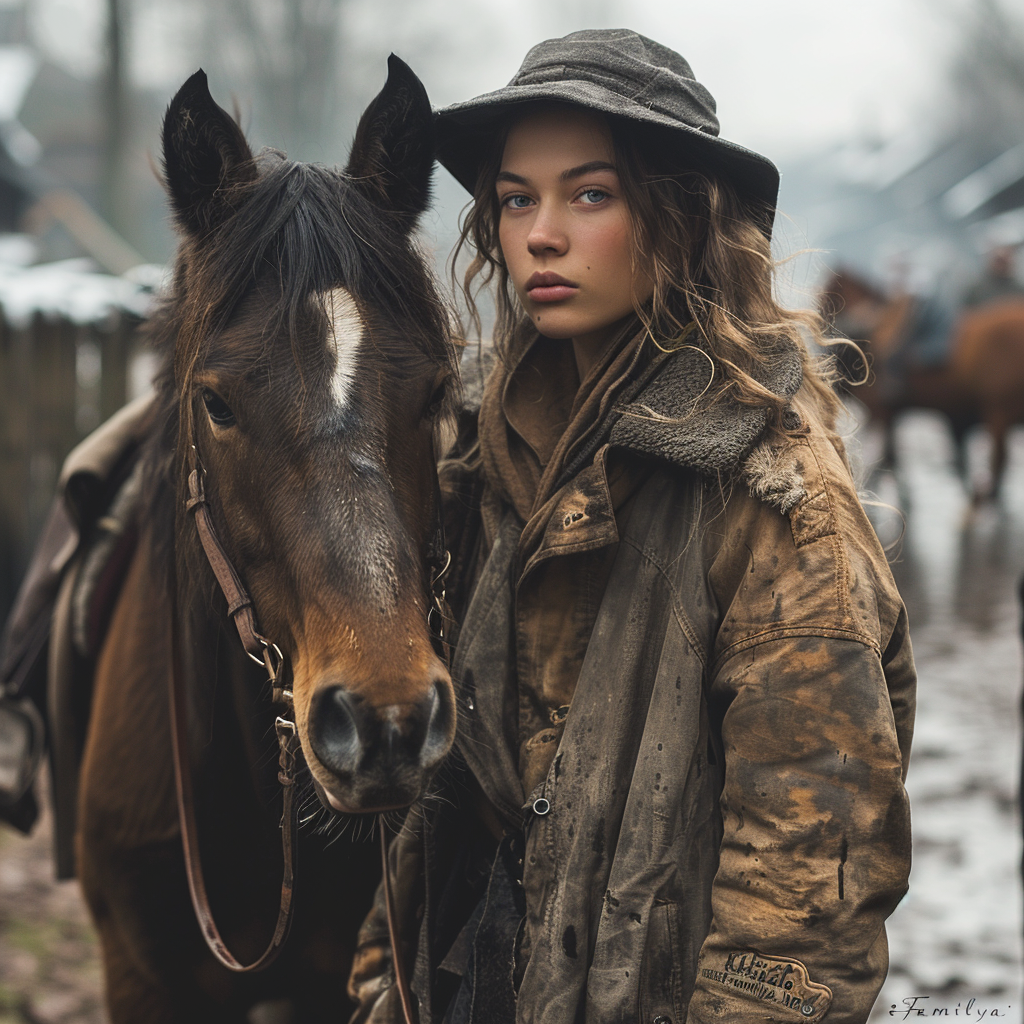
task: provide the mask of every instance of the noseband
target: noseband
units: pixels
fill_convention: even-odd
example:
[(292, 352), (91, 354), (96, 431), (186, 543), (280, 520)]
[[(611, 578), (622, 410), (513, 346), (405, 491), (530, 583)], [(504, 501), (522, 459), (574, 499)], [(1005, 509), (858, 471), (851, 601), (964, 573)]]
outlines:
[[(188, 714), (177, 637), (173, 641), (173, 666), (170, 683), (173, 754), (179, 817), (187, 876), (194, 909), (208, 948), (222, 965), (235, 972), (250, 972), (265, 969), (277, 958), (287, 937), (292, 919), (297, 820), (294, 796), (296, 765), (302, 754), (294, 714), (292, 691), (284, 685), (285, 658), (277, 644), (259, 632), (253, 602), (218, 537), (204, 489), (205, 470), (198, 466), (189, 474), (186, 510), (193, 515), (199, 540), (222, 592), (246, 654), (266, 670), (274, 702), (283, 707), (274, 722), (279, 748), (279, 779), (283, 792), (282, 826), (283, 874), (277, 923), (269, 945), (255, 961), (244, 965), (231, 953), (218, 930), (210, 907), (200, 860), (192, 782), (187, 753)], [(436, 526), (428, 552), (430, 568), (430, 600), (426, 621), (437, 653), (447, 665), (450, 651), (443, 631), (447, 613), (444, 580), (452, 559), (446, 547), (439, 487), (435, 474)], [(385, 902), (397, 985), (406, 1022), (414, 1022), (411, 997), (399, 951), (388, 860), (385, 822), (379, 821)]]

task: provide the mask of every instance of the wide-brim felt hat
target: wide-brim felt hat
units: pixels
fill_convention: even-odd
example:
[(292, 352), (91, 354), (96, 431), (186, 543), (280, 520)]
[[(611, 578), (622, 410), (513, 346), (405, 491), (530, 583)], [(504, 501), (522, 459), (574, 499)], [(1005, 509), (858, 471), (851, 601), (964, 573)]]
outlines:
[(695, 78), (688, 62), (675, 51), (628, 29), (578, 31), (561, 38), (547, 40), (531, 48), (518, 72), (506, 87), (436, 111), (438, 159), (469, 192), (475, 192), (480, 168), (490, 152), (496, 132), (516, 106), (543, 101), (573, 104), (629, 121), (675, 165), (719, 177), (730, 183), (770, 231), (778, 195), (779, 171), (768, 158), (720, 137), (715, 99)]

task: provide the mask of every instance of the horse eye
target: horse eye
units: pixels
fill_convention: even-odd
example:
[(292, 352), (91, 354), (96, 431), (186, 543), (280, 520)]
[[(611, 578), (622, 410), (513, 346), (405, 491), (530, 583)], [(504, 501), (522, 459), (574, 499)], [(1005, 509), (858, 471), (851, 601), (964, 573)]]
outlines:
[(447, 380), (438, 385), (435, 389), (431, 396), (427, 406), (425, 416), (428, 418), (432, 418), (438, 415), (446, 397), (448, 388)]
[(211, 419), (215, 424), (222, 426), (232, 426), (236, 422), (234, 414), (228, 405), (214, 392), (205, 387), (202, 392), (202, 397), (204, 404)]

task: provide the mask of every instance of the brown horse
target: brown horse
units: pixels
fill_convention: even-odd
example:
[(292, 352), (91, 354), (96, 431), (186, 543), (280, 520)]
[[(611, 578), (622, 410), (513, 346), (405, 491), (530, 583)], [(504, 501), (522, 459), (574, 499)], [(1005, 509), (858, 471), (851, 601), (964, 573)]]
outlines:
[[(166, 185), (181, 238), (171, 295), (153, 325), (164, 356), (142, 468), (146, 485), (137, 546), (99, 656), (79, 794), (78, 872), (102, 941), (109, 1015), (119, 1022), (240, 1022), (261, 1001), (287, 1002), (296, 1021), (344, 1021), (350, 1009), (345, 990), (355, 937), (379, 879), (379, 852), (346, 817), (321, 808), (313, 785), (334, 811), (363, 812), (407, 806), (423, 794), (455, 737), (453, 686), (431, 636), (429, 559), (439, 515), (435, 448), (440, 427), (450, 420), (459, 379), (447, 314), (410, 234), (427, 204), (433, 157), (431, 109), (420, 81), (392, 56), (387, 84), (362, 117), (345, 172), (287, 161), (279, 152), (254, 158), (239, 127), (211, 98), (201, 71), (185, 84), (171, 103), (162, 129)], [(265, 971), (245, 975), (226, 970), (209, 953), (190, 904), (176, 810), (167, 690), (176, 642), (193, 679), (189, 736), (203, 867), (219, 931), (239, 960), (255, 960), (273, 932), (282, 868), (274, 715), (266, 676), (244, 652), (186, 506), (192, 469), (202, 476), (215, 530), (251, 596), (260, 629), (284, 653), (304, 762), (306, 823), (299, 836), (295, 918), (284, 953)]]
[(934, 409), (946, 415), (953, 429), (960, 472), (965, 474), (964, 441), (967, 430), (974, 424), (983, 423), (992, 438), (990, 489), (975, 493), (976, 500), (997, 495), (1006, 465), (1006, 436), (1011, 425), (1024, 421), (1024, 300), (1011, 298), (962, 312), (952, 335), (949, 362), (935, 367), (917, 366), (905, 344), (920, 302), (908, 294), (889, 297), (848, 269), (840, 269), (831, 274), (820, 292), (820, 309), (838, 337), (853, 339), (863, 348), (871, 367), (869, 375), (862, 360), (848, 349), (837, 353), (853, 394), (866, 406), (871, 421), (884, 429), (883, 464), (890, 469), (894, 464), (892, 423), (898, 414), (910, 408)]

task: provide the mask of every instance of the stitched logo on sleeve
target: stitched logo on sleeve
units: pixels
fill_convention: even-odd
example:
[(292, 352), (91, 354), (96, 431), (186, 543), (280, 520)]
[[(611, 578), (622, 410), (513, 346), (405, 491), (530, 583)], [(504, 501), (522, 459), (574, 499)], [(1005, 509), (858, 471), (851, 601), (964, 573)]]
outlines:
[(813, 1023), (821, 1019), (830, 1007), (833, 993), (829, 987), (811, 981), (804, 963), (794, 959), (767, 956), (748, 950), (727, 953), (720, 967), (702, 966), (700, 972), (701, 978), (725, 987), (735, 994), (790, 1011), (794, 1019)]

